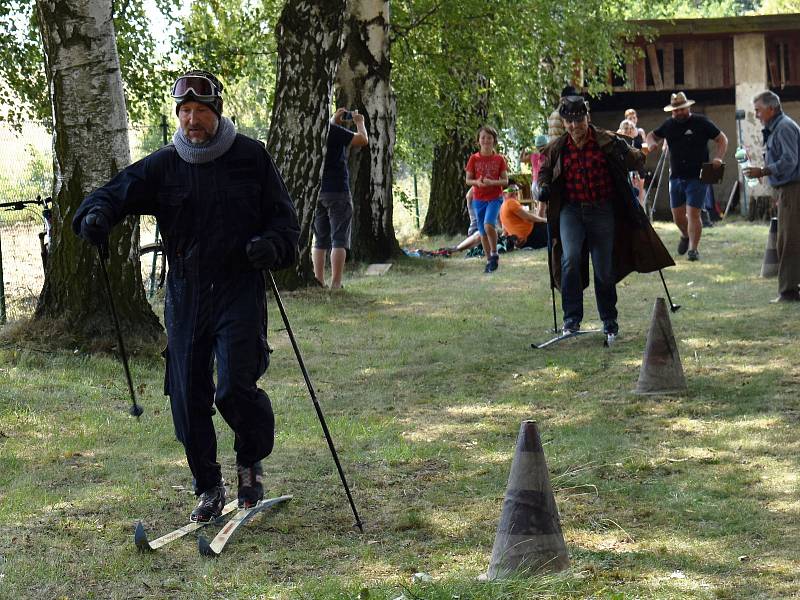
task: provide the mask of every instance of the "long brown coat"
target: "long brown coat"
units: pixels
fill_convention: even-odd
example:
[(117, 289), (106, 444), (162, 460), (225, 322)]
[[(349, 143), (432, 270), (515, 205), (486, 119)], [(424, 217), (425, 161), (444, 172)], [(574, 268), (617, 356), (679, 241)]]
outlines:
[[(598, 129), (590, 125), (601, 151), (605, 154), (614, 183), (616, 193), (612, 200), (615, 218), (615, 236), (613, 254), (614, 271), (617, 283), (632, 272), (649, 273), (675, 264), (672, 258), (650, 223), (635, 197), (628, 180), (628, 172), (643, 167), (644, 155), (631, 147), (617, 135), (610, 131)], [(539, 175), (539, 186), (550, 185), (547, 213), (548, 223), (552, 240), (552, 269), (555, 286), (560, 290), (562, 244), (560, 238), (560, 213), (563, 203), (564, 178), (562, 170), (561, 154), (570, 134), (566, 133), (547, 145), (543, 150), (545, 157)], [(582, 270), (584, 288), (589, 285), (589, 255), (588, 244), (584, 244)]]

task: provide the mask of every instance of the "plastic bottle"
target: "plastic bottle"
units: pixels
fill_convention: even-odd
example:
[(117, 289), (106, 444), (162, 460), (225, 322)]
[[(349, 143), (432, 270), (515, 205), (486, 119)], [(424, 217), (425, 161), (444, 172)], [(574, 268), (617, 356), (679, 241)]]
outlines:
[[(740, 165), (742, 170), (746, 169), (752, 166), (750, 162), (745, 149), (741, 147), (738, 147), (735, 153), (735, 158)], [(758, 178), (745, 177), (746, 182), (748, 186), (752, 188), (756, 186), (759, 182)]]

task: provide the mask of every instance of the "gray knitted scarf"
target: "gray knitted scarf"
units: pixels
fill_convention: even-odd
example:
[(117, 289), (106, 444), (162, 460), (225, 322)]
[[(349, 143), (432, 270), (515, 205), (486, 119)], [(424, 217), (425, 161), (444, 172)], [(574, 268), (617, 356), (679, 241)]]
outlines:
[(192, 144), (179, 127), (173, 137), (173, 143), (181, 159), (191, 164), (201, 164), (210, 162), (218, 158), (228, 151), (235, 141), (236, 135), (236, 125), (226, 117), (221, 117), (216, 135), (210, 140), (201, 144)]

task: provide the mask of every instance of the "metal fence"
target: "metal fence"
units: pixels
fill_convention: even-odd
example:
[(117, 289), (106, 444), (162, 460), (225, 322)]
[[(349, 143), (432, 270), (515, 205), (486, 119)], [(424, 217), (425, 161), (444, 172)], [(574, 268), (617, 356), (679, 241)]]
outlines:
[(0, 285), (0, 324), (7, 319), (14, 320), (30, 314), (34, 307), (43, 283), (43, 268), (41, 254), (41, 242), (38, 234), (45, 231), (43, 206), (35, 201), (49, 196), (53, 178), (51, 130), (46, 123), (25, 123), (18, 131), (0, 125)]
[[(29, 317), (35, 308), (44, 280), (44, 253), (49, 242), (48, 214), (45, 202), (52, 194), (53, 176), (52, 140), (50, 123), (44, 122), (27, 122), (17, 130), (0, 123), (0, 324)], [(132, 161), (138, 160), (170, 141), (175, 124), (173, 119), (162, 115), (160, 122), (150, 125), (129, 128)], [(140, 222), (142, 244), (153, 243), (156, 239), (155, 220), (144, 216)], [(266, 139), (267, 132), (262, 129), (239, 127), (239, 131), (257, 139)], [(143, 272), (144, 277), (149, 280), (149, 272)]]

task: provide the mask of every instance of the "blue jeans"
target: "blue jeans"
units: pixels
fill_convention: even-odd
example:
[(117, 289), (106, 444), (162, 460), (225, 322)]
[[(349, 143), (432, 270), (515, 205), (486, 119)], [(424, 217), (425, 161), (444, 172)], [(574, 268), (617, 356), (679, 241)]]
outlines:
[(596, 299), (599, 315), (604, 324), (617, 319), (615, 277), (613, 267), (614, 223), (613, 209), (610, 203), (600, 206), (584, 203), (566, 203), (560, 213), (560, 237), (563, 251), (561, 261), (561, 282), (562, 304), (565, 326), (572, 327), (579, 325), (583, 318), (583, 285), (581, 272), (583, 242), (587, 242), (592, 261)]

